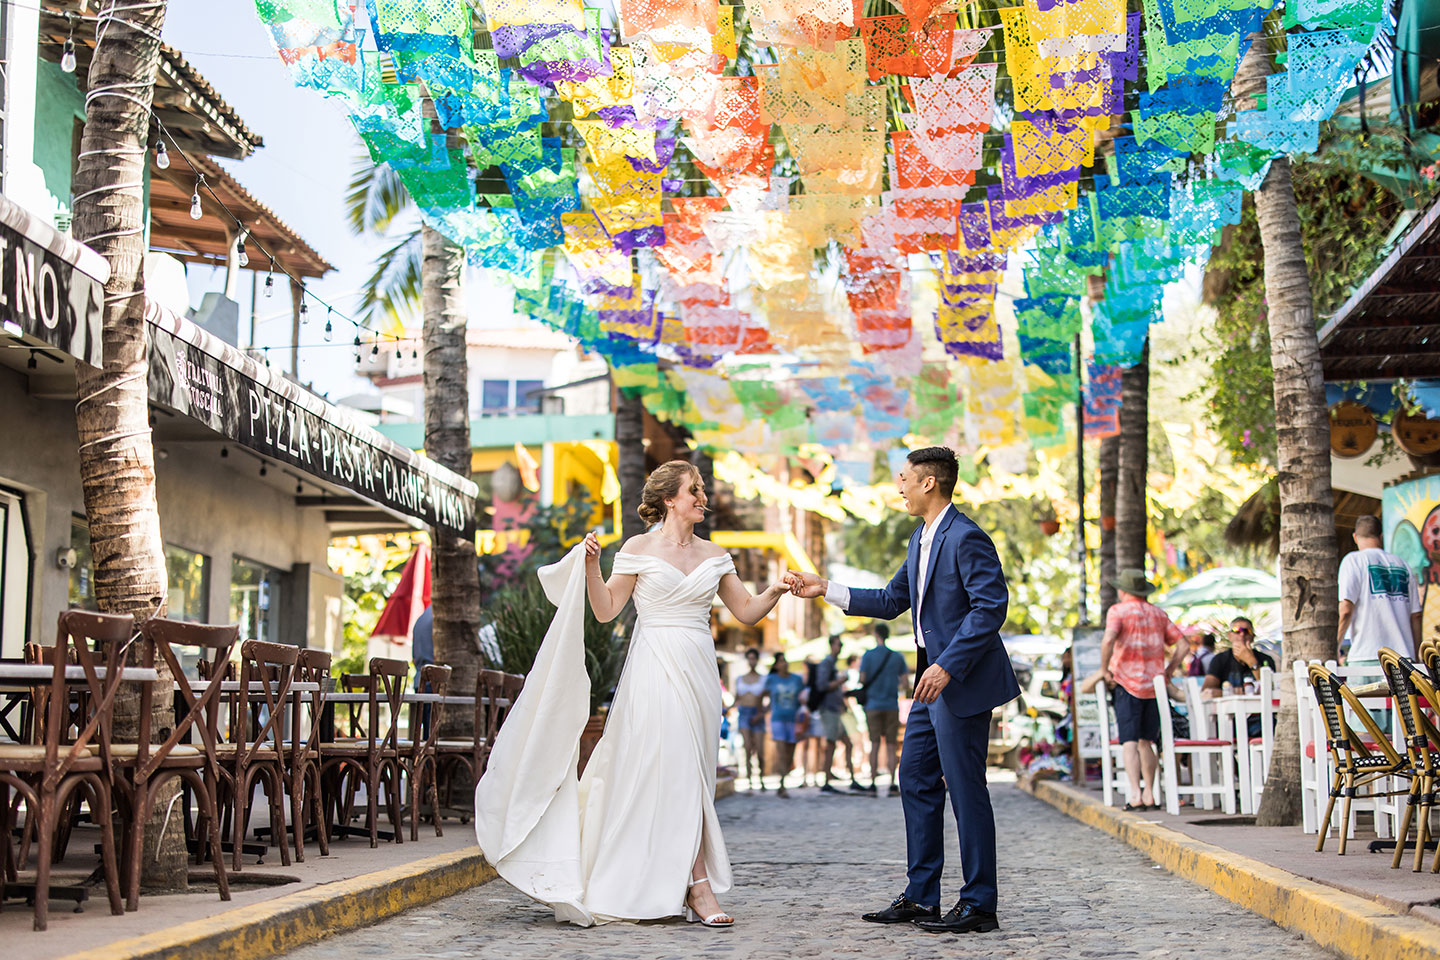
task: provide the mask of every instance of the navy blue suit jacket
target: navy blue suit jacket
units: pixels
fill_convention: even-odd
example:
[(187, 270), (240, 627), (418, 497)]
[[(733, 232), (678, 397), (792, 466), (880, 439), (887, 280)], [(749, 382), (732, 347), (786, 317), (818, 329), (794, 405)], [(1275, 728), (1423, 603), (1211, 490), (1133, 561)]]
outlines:
[[(1020, 695), (1018, 683), (999, 633), (1008, 612), (1008, 588), (993, 541), (970, 518), (951, 508), (942, 519), (931, 545), (924, 600), (915, 630), (925, 640), (923, 654), (928, 663), (937, 663), (952, 677), (940, 696), (948, 710), (957, 717), (967, 717), (990, 711)], [(910, 538), (906, 562), (885, 588), (851, 588), (848, 614), (890, 620), (915, 607), (922, 524)]]

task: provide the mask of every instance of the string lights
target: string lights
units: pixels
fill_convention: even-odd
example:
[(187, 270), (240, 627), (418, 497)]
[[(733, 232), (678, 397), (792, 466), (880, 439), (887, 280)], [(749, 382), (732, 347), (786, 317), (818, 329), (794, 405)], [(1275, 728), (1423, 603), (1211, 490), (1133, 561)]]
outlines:
[(195, 186), (190, 203), (189, 214), (190, 218), (197, 221), (203, 218), (203, 208), (200, 193), (201, 187), (205, 185), (205, 180), (204, 175), (197, 173), (197, 177)]
[(64, 41), (62, 54), (60, 65), (63, 72), (68, 73), (74, 73), (77, 68), (77, 64), (76, 49), (73, 37), (73, 23), (72, 23), (70, 36)]
[(163, 170), (169, 168), (171, 164), (171, 160), (163, 139), (158, 139), (156, 145), (156, 152), (155, 161), (158, 168)]

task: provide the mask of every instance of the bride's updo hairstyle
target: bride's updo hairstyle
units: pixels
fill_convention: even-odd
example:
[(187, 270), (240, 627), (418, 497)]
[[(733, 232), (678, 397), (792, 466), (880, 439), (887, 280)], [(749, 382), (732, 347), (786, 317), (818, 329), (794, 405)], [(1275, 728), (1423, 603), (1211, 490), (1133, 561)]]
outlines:
[(698, 470), (689, 461), (676, 459), (665, 463), (652, 472), (646, 482), (637, 512), (648, 526), (664, 521), (667, 511), (665, 501), (675, 498), (687, 485), (703, 500), (703, 482)]

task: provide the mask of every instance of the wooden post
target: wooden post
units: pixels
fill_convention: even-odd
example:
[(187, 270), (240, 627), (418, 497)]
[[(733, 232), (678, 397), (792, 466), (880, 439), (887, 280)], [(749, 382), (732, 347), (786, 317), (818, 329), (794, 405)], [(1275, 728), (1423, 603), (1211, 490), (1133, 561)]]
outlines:
[(292, 314), (291, 371), (297, 382), (299, 382), (299, 375), (298, 371), (301, 307), (304, 295), (304, 289), (302, 285), (292, 280), (290, 285), (292, 298)]

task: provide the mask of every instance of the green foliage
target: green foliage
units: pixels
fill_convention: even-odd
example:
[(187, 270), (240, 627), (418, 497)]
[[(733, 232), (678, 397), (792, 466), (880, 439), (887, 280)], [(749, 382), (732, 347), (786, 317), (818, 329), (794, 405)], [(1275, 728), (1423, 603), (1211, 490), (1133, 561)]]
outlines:
[(346, 576), (343, 600), (343, 647), (332, 662), (332, 674), (338, 677), (342, 673), (366, 673), (368, 669), (368, 640), (384, 608), (388, 596), (392, 593), (399, 581), (402, 568), (398, 566), (388, 570), (378, 569)]
[(392, 233), (398, 221), (408, 221), (415, 208), (398, 174), (387, 164), (375, 164), (365, 153), (355, 160), (345, 198), (347, 223), (355, 235), (380, 237), (391, 241), (390, 247), (375, 260), (370, 274), (361, 289), (360, 312), (367, 321), (374, 322), (383, 318), (399, 322), (420, 312), (422, 251), (420, 226), (415, 224)]
[[(1225, 241), (1213, 251), (1208, 269), (1206, 298), (1218, 313), (1213, 332), (1196, 350), (1212, 356), (1212, 375), (1190, 398), (1207, 400), (1209, 425), (1219, 434), (1236, 464), (1272, 467), (1276, 461), (1275, 416), (1264, 281), (1264, 255), (1253, 200), (1247, 196), (1240, 225), (1227, 229)], [(1432, 187), (1399, 198), (1365, 170), (1365, 176), (1351, 166), (1357, 160), (1353, 150), (1335, 150), (1333, 157), (1293, 165), (1292, 172), (1318, 327), (1331, 316), (1387, 253), (1385, 242), (1403, 206), (1426, 202), (1434, 195)]]

